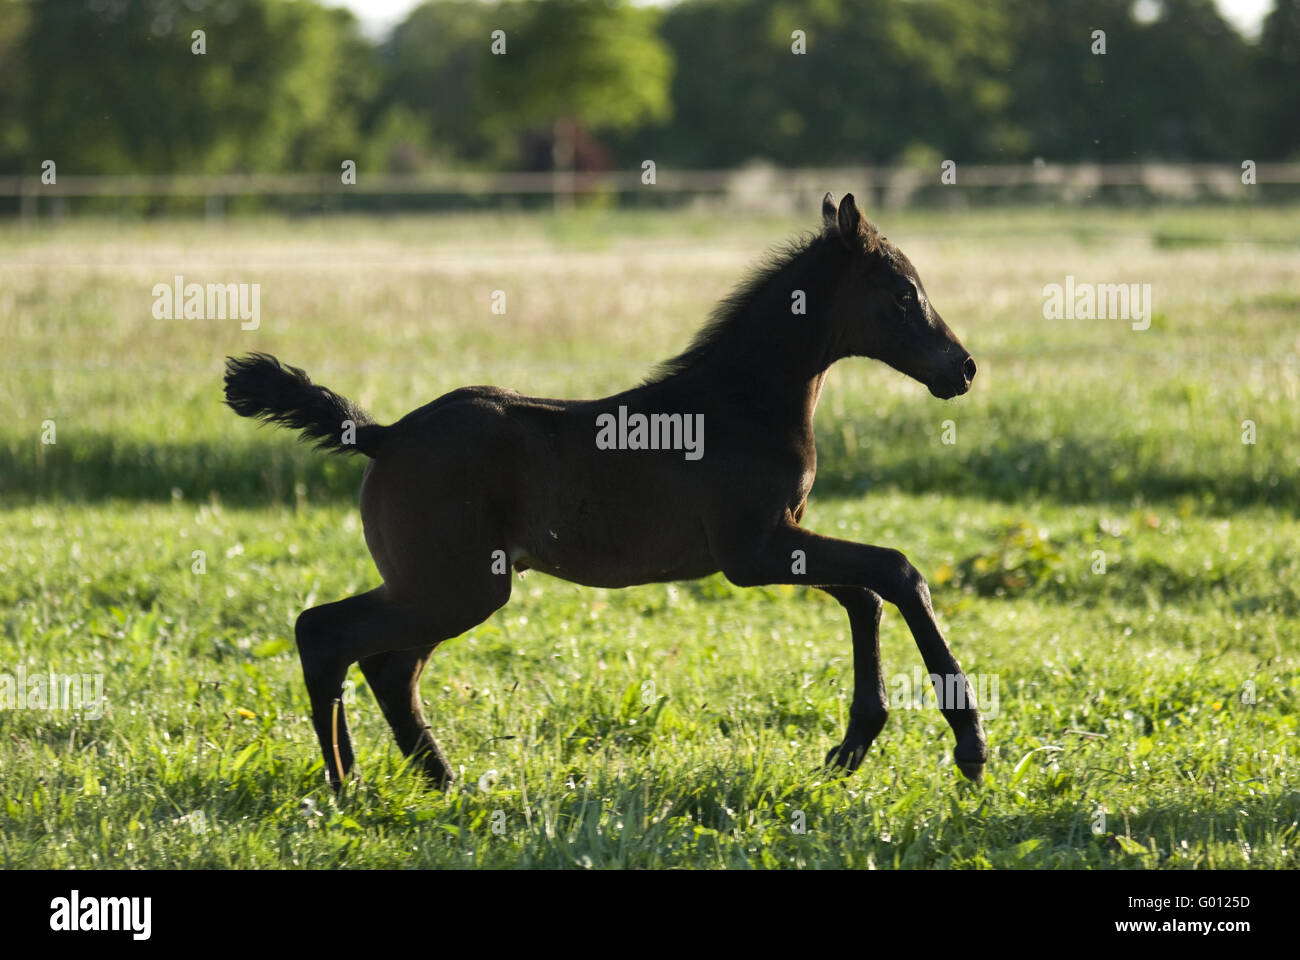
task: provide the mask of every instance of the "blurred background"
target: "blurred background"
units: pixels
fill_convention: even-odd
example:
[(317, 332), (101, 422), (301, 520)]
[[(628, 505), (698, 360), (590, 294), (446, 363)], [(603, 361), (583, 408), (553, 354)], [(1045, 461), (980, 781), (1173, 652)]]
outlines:
[[(1265, 164), (1295, 159), (1300, 143), (1300, 3), (1295, 0), (987, 0), (693, 0), (649, 5), (613, 0), (365, 2), (325, 5), (299, 0), (19, 0), (0, 9), (0, 211), (63, 209), (88, 195), (117, 197), (92, 208), (112, 211), (221, 210), (232, 195), (240, 209), (449, 209), (571, 197), (651, 204), (728, 191), (768, 206), (798, 202), (812, 187), (773, 168), (870, 167), (867, 186), (888, 202), (1177, 196), (1233, 193), (1243, 159)], [(1078, 177), (1043, 165), (1213, 163), (1219, 170), (1115, 169)], [(1289, 166), (1260, 179), (1259, 195), (1291, 195), (1299, 178)], [(978, 167), (955, 181), (970, 190), (940, 191), (938, 169), (942, 160)], [(183, 182), (89, 180), (130, 175), (210, 178)], [(29, 183), (53, 159), (61, 182)], [(644, 162), (656, 164), (656, 190), (641, 190)], [(345, 160), (360, 171), (353, 185), (339, 182)], [(222, 175), (281, 175), (241, 181), (217, 179)]]

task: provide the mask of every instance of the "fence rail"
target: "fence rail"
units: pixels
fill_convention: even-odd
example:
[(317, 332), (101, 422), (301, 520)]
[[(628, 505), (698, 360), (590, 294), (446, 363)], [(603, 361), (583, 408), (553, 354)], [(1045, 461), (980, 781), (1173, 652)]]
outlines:
[[(765, 164), (725, 170), (656, 169), (653, 183), (643, 182), (643, 171), (500, 173), (453, 171), (405, 174), (359, 172), (351, 185), (336, 173), (87, 176), (58, 174), (54, 183), (43, 183), (40, 176), (0, 176), (0, 197), (17, 197), (24, 213), (32, 213), (41, 198), (114, 198), (151, 197), (220, 199), (243, 196), (286, 197), (321, 196), (462, 197), (479, 198), (552, 195), (560, 204), (578, 194), (605, 192), (724, 196), (743, 202), (761, 203), (764, 198), (803, 198), (820, 195), (829, 186), (876, 194), (885, 205), (904, 205), (920, 191), (942, 186), (940, 170), (893, 166), (779, 169)], [(1170, 198), (1199, 196), (1244, 197), (1251, 188), (1243, 184), (1241, 161), (1215, 164), (1047, 164), (957, 165), (949, 189), (968, 190), (1035, 188), (1062, 200), (1082, 200), (1106, 188), (1135, 188)], [(1300, 163), (1262, 163), (1254, 171), (1259, 185), (1300, 185)]]

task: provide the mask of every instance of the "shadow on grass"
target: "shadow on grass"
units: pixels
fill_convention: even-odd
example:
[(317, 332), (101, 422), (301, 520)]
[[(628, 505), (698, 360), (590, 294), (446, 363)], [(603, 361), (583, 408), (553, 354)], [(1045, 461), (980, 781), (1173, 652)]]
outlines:
[[(994, 867), (1025, 868), (1149, 869), (1163, 867), (1178, 869), (1210, 869), (1206, 847), (1215, 846), (1220, 868), (1228, 846), (1244, 848), (1248, 862), (1252, 848), (1268, 849), (1270, 844), (1282, 845), (1279, 837), (1300, 813), (1300, 795), (1293, 791), (1260, 796), (1225, 795), (1211, 799), (1203, 795), (1185, 799), (1161, 799), (1117, 811), (1118, 803), (1097, 799), (1097, 793), (1072, 800), (1064, 796), (1054, 800), (1050, 808), (1025, 814), (1000, 813), (970, 823), (965, 832), (980, 840), (993, 837), (984, 854)], [(1108, 811), (1102, 833), (1093, 832), (1101, 823), (1097, 815), (1099, 807)]]
[(1108, 443), (1092, 438), (1066, 437), (1048, 442), (1035, 439), (1004, 440), (992, 445), (940, 452), (931, 447), (913, 445), (879, 454), (879, 447), (851, 458), (838, 443), (819, 444), (819, 469), (813, 493), (825, 498), (856, 498), (880, 490), (964, 496), (1014, 504), (1034, 499), (1070, 504), (1128, 504), (1138, 501), (1153, 503), (1192, 499), (1201, 511), (1217, 515), (1256, 505), (1300, 511), (1300, 484), (1274, 464), (1262, 463), (1244, 457), (1233, 462), (1206, 463), (1190, 457), (1179, 463), (1158, 463), (1145, 451), (1123, 442)]
[[(651, 805), (666, 811), (661, 818), (682, 817), (725, 838), (749, 821), (780, 825), (764, 844), (778, 853), (778, 867), (801, 854), (811, 866), (841, 867), (871, 859), (878, 867), (913, 869), (950, 868), (954, 857), (964, 865), (1011, 869), (1207, 869), (1212, 855), (1222, 866), (1232, 847), (1244, 852), (1247, 863), (1256, 849), (1271, 857), (1290, 857), (1284, 847), (1287, 830), (1300, 811), (1300, 793), (1286, 792), (1260, 796), (1162, 798), (1116, 810), (1119, 804), (1076, 789), (1050, 798), (1037, 797), (1031, 810), (1006, 811), (1009, 787), (975, 789), (955, 775), (935, 793), (925, 786), (899, 784), (873, 805), (883, 816), (889, 831), (882, 836), (865, 809), (846, 809), (839, 791), (856, 789), (879, 773), (869, 767), (871, 757), (855, 777), (839, 782), (810, 773), (808, 783), (772, 790), (773, 783), (746, 770), (695, 769), (658, 782), (660, 795)], [(626, 805), (613, 804), (626, 822), (638, 822), (635, 788), (625, 793)], [(730, 866), (753, 866), (752, 857), (733, 847), (721, 852), (720, 860)], [(788, 829), (791, 811), (804, 811), (809, 832), (803, 837)], [(982, 795), (1001, 809), (982, 814), (972, 800)], [(685, 861), (693, 851), (679, 845), (674, 860)], [(1110, 808), (1099, 834), (1098, 804)], [(950, 811), (935, 816), (932, 809), (936, 799)], [(964, 809), (954, 801), (965, 797)], [(658, 845), (665, 837), (650, 836)]]
[(114, 499), (165, 501), (181, 498), (196, 503), (215, 499), (230, 506), (253, 507), (309, 501), (346, 503), (357, 501), (366, 458), (322, 454), (286, 437), (277, 442), (221, 445), (216, 443), (143, 443), (102, 434), (42, 447), (16, 449), (13, 444), (0, 449), (0, 496), (8, 504), (50, 501), (92, 502)]
[[(1248, 459), (1211, 466), (1192, 462), (1170, 465), (1145, 461), (1140, 451), (1088, 441), (1044, 443), (1027, 439), (942, 453), (929, 447), (879, 448), (850, 457), (833, 438), (819, 445), (820, 460), (814, 495), (826, 499), (861, 498), (873, 492), (937, 493), (1015, 503), (1034, 498), (1068, 504), (1154, 502), (1192, 498), (1204, 513), (1226, 513), (1249, 506), (1266, 506), (1300, 511), (1300, 484)], [(214, 498), (229, 506), (246, 507), (301, 503), (356, 503), (366, 458), (328, 455), (284, 438), (235, 444), (158, 442), (147, 443), (100, 434), (47, 446), (11, 442), (0, 449), (0, 496), (7, 506), (53, 501), (92, 502), (112, 499), (204, 502)]]

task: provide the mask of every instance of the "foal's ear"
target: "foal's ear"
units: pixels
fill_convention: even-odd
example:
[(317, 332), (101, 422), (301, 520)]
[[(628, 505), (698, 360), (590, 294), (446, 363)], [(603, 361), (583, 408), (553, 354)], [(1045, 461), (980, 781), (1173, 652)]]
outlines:
[(852, 194), (846, 194), (839, 205), (837, 213), (837, 221), (838, 229), (842, 239), (848, 244), (852, 244), (862, 234), (862, 226), (865, 219)]
[(836, 227), (837, 219), (837, 206), (832, 194), (828, 191), (823, 198), (822, 207), (822, 213), (824, 224), (824, 228), (828, 231)]

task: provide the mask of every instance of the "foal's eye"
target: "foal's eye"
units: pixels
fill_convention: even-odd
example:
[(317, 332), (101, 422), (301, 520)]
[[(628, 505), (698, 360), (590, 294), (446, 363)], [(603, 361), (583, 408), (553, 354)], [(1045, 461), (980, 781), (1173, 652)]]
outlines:
[(914, 285), (908, 281), (904, 280), (896, 283), (894, 289), (895, 295), (902, 303), (909, 304), (916, 301), (916, 291)]

